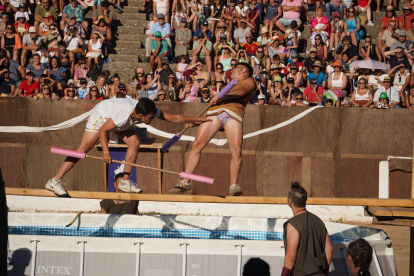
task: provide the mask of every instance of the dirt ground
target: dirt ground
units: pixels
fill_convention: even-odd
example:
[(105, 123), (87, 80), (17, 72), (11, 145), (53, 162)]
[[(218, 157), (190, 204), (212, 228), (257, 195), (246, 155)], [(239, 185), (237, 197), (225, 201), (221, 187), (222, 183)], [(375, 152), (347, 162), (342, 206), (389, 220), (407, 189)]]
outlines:
[(392, 247), (394, 250), (396, 264), (397, 272), (399, 276), (409, 276), (409, 264), (410, 242), (410, 227), (400, 226), (378, 225), (365, 225), (357, 224), (357, 225), (376, 228), (381, 229), (389, 236), (392, 242)]

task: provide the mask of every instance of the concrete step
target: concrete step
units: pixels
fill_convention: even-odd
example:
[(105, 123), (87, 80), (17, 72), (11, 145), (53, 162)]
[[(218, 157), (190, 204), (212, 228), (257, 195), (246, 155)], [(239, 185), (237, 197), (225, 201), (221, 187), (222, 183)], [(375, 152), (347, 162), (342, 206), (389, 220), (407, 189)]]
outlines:
[(124, 55), (114, 54), (110, 54), (108, 58), (114, 60), (114, 62), (138, 62), (138, 56), (136, 55)]
[(116, 47), (112, 50), (115, 51), (110, 54), (127, 55), (138, 55), (139, 51), (143, 51), (143, 55), (145, 55), (145, 49), (134, 49), (128, 48)]
[(145, 20), (136, 20), (126, 19), (122, 19), (119, 26), (126, 27), (133, 27), (135, 28), (135, 32), (137, 32), (137, 27), (140, 28), (140, 27), (145, 28), (148, 24), (149, 21)]
[(137, 32), (133, 35), (128, 33), (120, 33), (116, 35), (116, 40), (127, 41), (142, 42), (140, 43), (145, 44), (145, 39), (146, 41), (147, 35), (144, 33), (141, 34)]
[(140, 50), (145, 49), (145, 44), (143, 44), (139, 41), (130, 41), (120, 40), (116, 40), (115, 42), (114, 40), (115, 48), (138, 49), (136, 50)]
[(134, 8), (133, 12), (129, 12), (120, 14), (118, 17), (122, 23), (125, 20), (142, 20), (149, 21), (146, 14), (138, 13), (136, 8), (135, 10)]

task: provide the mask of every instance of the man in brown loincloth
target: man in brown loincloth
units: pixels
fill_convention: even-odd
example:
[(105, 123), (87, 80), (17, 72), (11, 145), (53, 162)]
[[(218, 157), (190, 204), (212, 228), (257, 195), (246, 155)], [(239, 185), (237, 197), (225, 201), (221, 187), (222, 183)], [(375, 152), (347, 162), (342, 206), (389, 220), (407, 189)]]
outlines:
[[(185, 173), (193, 173), (199, 163), (201, 151), (220, 129), (224, 129), (229, 145), (231, 153), (230, 172), (230, 185), (229, 196), (236, 196), (242, 195), (243, 191), (237, 183), (239, 177), (241, 166), (241, 156), (243, 135), (242, 130), (242, 125), (245, 108), (256, 89), (256, 83), (252, 77), (253, 73), (253, 69), (248, 63), (237, 63), (234, 68), (232, 73), (231, 78), (238, 81), (237, 85), (230, 90), (223, 99), (219, 99), (217, 95), (210, 100), (215, 103), (207, 112), (207, 117), (211, 117), (212, 121), (201, 124), (197, 132), (187, 163)], [(187, 179), (182, 179), (175, 187), (168, 192), (171, 194), (179, 194), (191, 190), (191, 182)]]

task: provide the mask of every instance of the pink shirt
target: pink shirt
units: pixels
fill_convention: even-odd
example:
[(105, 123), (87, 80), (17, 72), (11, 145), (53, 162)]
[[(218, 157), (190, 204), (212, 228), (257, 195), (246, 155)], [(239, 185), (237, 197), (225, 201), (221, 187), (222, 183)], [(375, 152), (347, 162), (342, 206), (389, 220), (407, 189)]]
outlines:
[[(283, 11), (283, 18), (299, 19), (300, 17), (300, 12), (287, 11)], [(295, 0), (292, 2), (288, 0), (283, 0), (282, 5), (282, 11), (283, 9), (283, 5), (299, 7), (301, 8), (301, 0)]]

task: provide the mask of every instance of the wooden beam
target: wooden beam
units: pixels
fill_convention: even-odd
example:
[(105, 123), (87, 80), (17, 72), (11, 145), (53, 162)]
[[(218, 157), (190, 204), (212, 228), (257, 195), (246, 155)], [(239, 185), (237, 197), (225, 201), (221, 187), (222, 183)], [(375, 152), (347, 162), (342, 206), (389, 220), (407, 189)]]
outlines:
[[(412, 175), (412, 179), (411, 194), (411, 199), (414, 199), (414, 157), (413, 159), (413, 166)], [(413, 141), (413, 154), (414, 152), (414, 139)]]
[[(217, 203), (229, 203), (252, 204), (287, 204), (287, 197), (237, 197), (189, 195), (145, 194), (116, 193), (106, 192), (74, 191), (68, 191), (69, 195), (73, 198), (100, 199), (136, 200), (143, 201), (181, 202)], [(307, 203), (309, 205), (333, 205), (356, 206), (408, 207), (414, 207), (414, 200), (408, 199), (379, 199), (357, 198), (308, 198)], [(55, 194), (45, 189), (6, 188), (6, 195), (34, 196), (51, 197), (56, 197)]]

